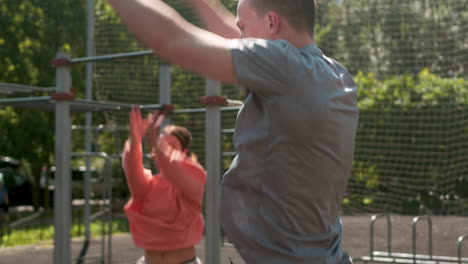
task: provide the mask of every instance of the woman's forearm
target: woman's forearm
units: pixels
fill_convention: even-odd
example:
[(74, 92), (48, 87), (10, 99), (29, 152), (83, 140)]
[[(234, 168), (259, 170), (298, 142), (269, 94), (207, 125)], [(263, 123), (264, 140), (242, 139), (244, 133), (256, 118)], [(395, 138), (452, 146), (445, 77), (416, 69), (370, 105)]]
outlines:
[(147, 190), (149, 183), (150, 178), (145, 173), (143, 162), (142, 153), (143, 155), (141, 143), (133, 143), (129, 138), (125, 143), (122, 160), (122, 164), (125, 174), (127, 182), (132, 198), (136, 200), (141, 200), (144, 196)]

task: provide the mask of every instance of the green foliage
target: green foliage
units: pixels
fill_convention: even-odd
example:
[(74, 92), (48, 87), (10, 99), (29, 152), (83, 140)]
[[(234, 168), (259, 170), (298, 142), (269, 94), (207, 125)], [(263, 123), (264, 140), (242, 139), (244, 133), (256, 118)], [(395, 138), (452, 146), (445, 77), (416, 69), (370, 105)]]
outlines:
[(353, 174), (356, 179), (357, 182), (362, 183), (363, 183), (366, 188), (369, 189), (375, 189), (380, 186), (379, 185), (379, 176), (376, 172), (376, 167), (372, 165), (368, 165), (363, 162), (358, 161), (354, 163), (354, 172)]
[[(466, 75), (467, 60), (462, 54), (466, 54), (465, 35), (468, 12), (466, 8), (466, 2), (462, 0), (453, 0), (443, 4), (438, 0), (415, 0), (411, 1), (375, 0), (356, 0), (352, 1), (342, 1), (341, 5), (333, 1), (319, 1), (317, 15), (318, 43), (327, 55), (340, 61), (354, 74), (359, 71), (373, 72), (379, 76), (386, 76), (393, 74), (409, 73), (413, 76), (417, 75), (423, 68), (428, 68), (433, 72), (443, 76), (461, 76)], [(320, 34), (322, 28), (330, 29)]]
[(444, 78), (430, 73), (428, 69), (424, 69), (414, 78), (409, 75), (392, 76), (381, 81), (372, 73), (364, 74), (361, 71), (356, 75), (355, 80), (359, 87), (358, 94), (359, 109), (364, 110), (382, 108), (380, 109), (398, 107), (405, 108), (414, 107), (418, 108), (433, 107), (437, 106), (442, 107), (446, 107), (458, 105), (466, 105), (468, 102), (468, 94), (467, 85), (468, 81), (462, 78)]
[[(55, 69), (50, 66), (50, 62), (55, 56), (56, 52), (60, 49), (70, 52), (72, 56), (83, 55), (86, 25), (85, 12), (86, 3), (82, 1), (65, 0), (61, 1), (43, 1), (39, 0), (25, 1), (18, 1), (0, 0), (0, 62), (0, 82), (5, 82), (50, 87), (55, 84)], [(0, 127), (2, 143), (0, 145), (0, 151), (2, 155), (8, 155), (20, 159), (31, 167), (31, 171), (34, 175), (34, 201), (38, 201), (39, 189), (40, 168), (50, 162), (54, 147), (54, 114), (38, 111), (7, 108), (0, 109)], [(78, 93), (82, 92), (83, 79), (75, 78), (74, 85)], [(78, 67), (73, 72), (74, 77), (79, 76), (82, 68)]]
[(401, 212), (416, 211), (422, 208), (447, 213), (449, 209), (458, 213), (462, 204), (468, 206), (468, 202), (462, 199), (464, 192), (456, 191), (455, 186), (468, 170), (468, 114), (468, 81), (462, 78), (445, 78), (432, 74), (426, 68), (414, 78), (409, 75), (393, 76), (380, 80), (373, 74), (358, 73), (355, 79), (358, 86), (358, 102), (360, 110), (360, 119), (356, 142), (355, 160), (346, 199), (343, 203), (345, 208), (350, 209), (355, 208)]
[(82, 53), (82, 47), (77, 40), (84, 39), (86, 24), (83, 2), (70, 0), (62, 1), (16, 1), (0, 0), (0, 24), (9, 26), (0, 27), (0, 56), (1, 60), (0, 67), (0, 80), (4, 82), (23, 83), (48, 87), (54, 82), (54, 69), (49, 66), (58, 49), (67, 49), (73, 54)]
[(221, 0), (221, 1), (225, 7), (229, 10), (234, 14), (238, 13), (237, 12), (237, 8), (238, 0)]
[[(8, 247), (31, 244), (39, 244), (37, 243), (46, 244), (53, 244), (54, 234), (54, 229), (53, 225), (40, 225), (32, 227), (13, 229), (3, 233), (1, 247)], [(128, 223), (126, 219), (115, 219), (112, 223), (112, 230), (113, 234), (125, 233), (129, 232)], [(90, 227), (92, 236), (100, 236), (102, 233), (102, 228), (103, 226), (101, 221), (96, 221), (91, 223)], [(71, 228), (71, 236), (76, 237), (83, 236), (84, 228), (81, 224), (73, 224)]]
[[(0, 136), (3, 144), (0, 145), (0, 153), (6, 153), (14, 157), (23, 157), (28, 160), (35, 160), (39, 155), (39, 159), (46, 160), (48, 159), (48, 155), (53, 150), (49, 147), (53, 145), (53, 128), (50, 123), (46, 123), (48, 118), (47, 113), (26, 110), (20, 113), (14, 111), (11, 107), (8, 107), (0, 111), (0, 126), (3, 132)], [(17, 143), (23, 141), (27, 138), (27, 144), (20, 145)]]

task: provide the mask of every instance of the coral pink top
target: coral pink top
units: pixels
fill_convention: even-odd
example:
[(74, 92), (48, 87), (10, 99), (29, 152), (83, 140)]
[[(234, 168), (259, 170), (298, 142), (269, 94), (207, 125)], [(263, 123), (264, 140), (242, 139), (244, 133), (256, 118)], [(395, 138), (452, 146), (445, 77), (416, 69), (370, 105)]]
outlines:
[(140, 248), (163, 251), (187, 248), (197, 244), (202, 237), (204, 223), (201, 210), (206, 173), (200, 165), (188, 158), (177, 164), (187, 177), (192, 177), (203, 186), (201, 191), (189, 195), (182, 191), (183, 186), (178, 186), (165, 176), (165, 172), (175, 172), (171, 168), (165, 169), (162, 165), (160, 174), (152, 176), (150, 171), (143, 168), (141, 146), (132, 147), (124, 152), (123, 165), (132, 197), (124, 207), (125, 212), (130, 224), (130, 228), (134, 242)]

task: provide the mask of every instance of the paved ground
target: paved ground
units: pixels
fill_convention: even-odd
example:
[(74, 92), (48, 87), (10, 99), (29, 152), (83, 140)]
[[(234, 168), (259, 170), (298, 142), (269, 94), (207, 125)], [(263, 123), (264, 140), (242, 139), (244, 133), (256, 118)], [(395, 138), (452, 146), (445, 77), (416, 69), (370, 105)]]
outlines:
[[(438, 217), (432, 217), (433, 239), (433, 255), (457, 256), (457, 240), (459, 236), (468, 234), (468, 217)], [(370, 215), (362, 215), (358, 216), (343, 216), (343, 223), (345, 232), (343, 246), (353, 258), (360, 256), (367, 255), (369, 251), (370, 221)], [(26, 263), (43, 264), (52, 264), (53, 247), (49, 245), (32, 245), (9, 248), (0, 248), (0, 264)], [(412, 216), (392, 215), (392, 252), (412, 253)], [(126, 234), (112, 236), (112, 263), (134, 263), (137, 258), (142, 255), (142, 250), (135, 248), (130, 236)], [(417, 226), (416, 247), (418, 254), (428, 254), (428, 223), (422, 220)], [(375, 245), (374, 250), (387, 251), (387, 243), (386, 226), (384, 218), (375, 223)], [(233, 247), (226, 246), (221, 249), (221, 264), (229, 264), (229, 258), (236, 264), (245, 264)], [(99, 239), (94, 239), (88, 253), (89, 258), (83, 263), (100, 263), (101, 248)], [(74, 239), (72, 243), (73, 256), (78, 256), (83, 243), (82, 239)], [(204, 260), (204, 242), (197, 246), (197, 251), (201, 259)], [(463, 256), (468, 258), (468, 240), (463, 246)]]

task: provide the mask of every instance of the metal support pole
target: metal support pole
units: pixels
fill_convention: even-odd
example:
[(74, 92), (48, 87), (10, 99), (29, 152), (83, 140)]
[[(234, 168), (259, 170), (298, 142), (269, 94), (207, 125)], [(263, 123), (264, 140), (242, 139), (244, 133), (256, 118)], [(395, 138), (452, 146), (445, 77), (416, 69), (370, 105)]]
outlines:
[[(94, 157), (101, 158), (105, 160), (104, 168), (102, 172), (103, 182), (103, 193), (102, 200), (104, 209), (99, 214), (104, 215), (102, 222), (101, 252), (100, 263), (104, 264), (104, 263), (108, 264), (112, 263), (112, 201), (112, 164), (113, 158), (104, 152), (86, 152), (84, 153), (70, 153), (74, 157), (82, 157), (89, 158)], [(80, 256), (79, 260), (81, 264), (85, 257), (86, 256)], [(107, 237), (107, 245), (104, 243)], [(106, 245), (107, 247), (107, 258), (106, 255)], [(90, 219), (94, 217), (90, 217)]]
[(107, 192), (107, 198), (108, 202), (107, 206), (108, 210), (107, 219), (108, 226), (107, 241), (107, 264), (111, 264), (112, 262), (112, 235), (113, 231), (112, 226), (113, 217), (112, 204), (112, 183), (113, 185), (112, 178), (112, 158), (109, 157), (106, 161), (105, 172), (105, 176), (107, 183), (106, 182)]
[[(219, 105), (212, 105), (206, 107), (205, 136), (205, 165), (208, 177), (207, 180), (205, 200), (206, 208), (206, 223), (205, 227), (206, 250), (205, 255), (207, 264), (216, 264), (220, 263), (220, 232), (221, 230), (219, 216), (219, 188), (221, 169), (221, 111)], [(206, 96), (219, 96), (221, 93), (221, 86), (220, 82), (211, 80), (206, 80)]]
[(461, 264), (462, 264), (462, 245), (466, 238), (467, 240), (468, 236), (468, 235), (463, 235), (465, 236), (461, 236), (458, 238), (457, 245), (457, 249), (458, 263)]
[(427, 220), (428, 224), (428, 231), (429, 233), (428, 244), (429, 258), (431, 261), (432, 257), (432, 221), (430, 216), (428, 215), (424, 215), (422, 216), (415, 217), (413, 218), (412, 231), (412, 244), (413, 262), (415, 263), (417, 262), (416, 249), (416, 237), (417, 233), (416, 231), (417, 223), (421, 220)]
[[(71, 153), (71, 132), (70, 109), (70, 101), (56, 101), (55, 114), (56, 119), (55, 132), (56, 139), (55, 144), (55, 163), (56, 167), (55, 178), (54, 205), (54, 263), (57, 264), (71, 263), (71, 239), (70, 235), (71, 221), (71, 167), (70, 163)], [(58, 66), (56, 69), (56, 85), (58, 93), (66, 93), (70, 91), (72, 82), (70, 68), (67, 66)], [(61, 52), (57, 52), (57, 58), (69, 58), (68, 54)]]
[(385, 217), (387, 221), (387, 244), (388, 256), (392, 256), (391, 241), (391, 219), (389, 214), (382, 214), (378, 215), (375, 215), (371, 217), (370, 230), (370, 256), (372, 261), (374, 257), (374, 225), (377, 220), (381, 218)]
[[(159, 95), (160, 105), (171, 104), (171, 69), (170, 65), (166, 64), (161, 64), (159, 68)], [(170, 118), (166, 117), (168, 118), (165, 118), (161, 127), (163, 127), (171, 122)]]
[[(91, 231), (90, 223), (91, 211), (90, 199), (91, 185), (90, 181), (91, 175), (91, 162), (89, 157), (85, 157), (86, 170), (84, 174), (83, 189), (83, 196), (84, 200), (83, 211), (83, 221), (85, 229), (84, 235), (86, 236), (76, 263), (80, 264), (84, 263), (89, 245), (90, 241)], [(87, 0), (87, 23), (86, 46), (86, 55), (89, 57), (93, 56), (94, 28), (94, 0)], [(85, 117), (85, 149), (88, 153), (92, 151), (92, 132), (91, 128), (92, 122), (92, 112), (86, 112)], [(86, 91), (85, 96), (87, 100), (92, 100), (93, 78), (92, 74), (93, 70), (93, 62), (86, 62)]]
[[(90, 236), (90, 216), (91, 214), (90, 197), (91, 182), (90, 184), (91, 173), (90, 170), (91, 166), (90, 157), (85, 157), (86, 172), (84, 178), (84, 212), (85, 234), (85, 238), (87, 242), (89, 242)], [(94, 0), (88, 0), (87, 11), (87, 33), (86, 56), (93, 56), (94, 42)], [(89, 61), (86, 65), (86, 100), (93, 100), (93, 63)], [(85, 152), (92, 152), (92, 132), (91, 128), (92, 124), (92, 112), (87, 112), (85, 116), (85, 125), (87, 128), (85, 134)], [(83, 253), (86, 254), (86, 249), (83, 248)]]

